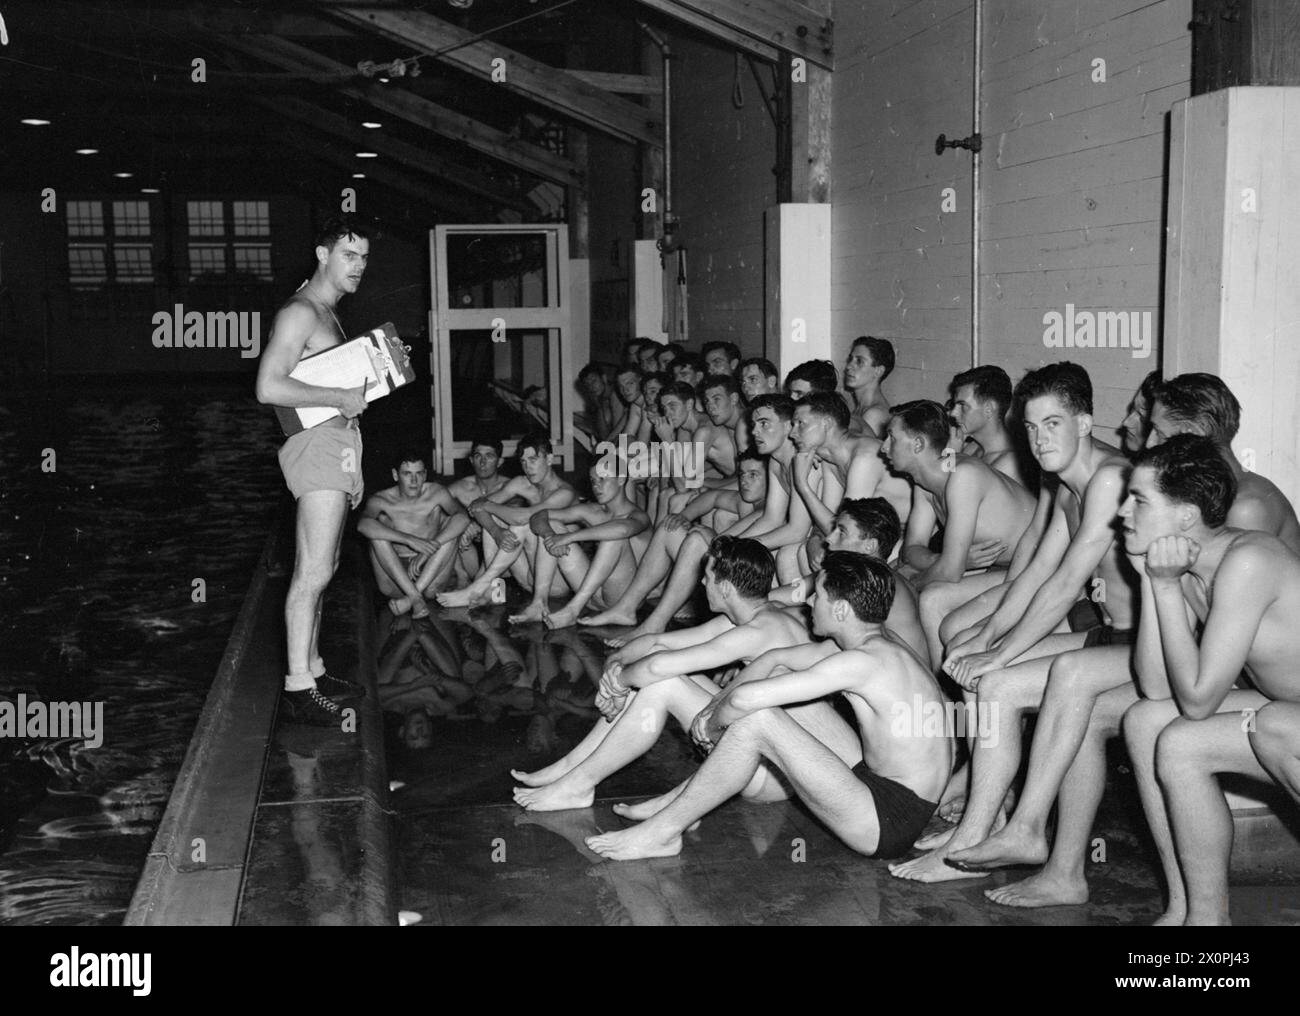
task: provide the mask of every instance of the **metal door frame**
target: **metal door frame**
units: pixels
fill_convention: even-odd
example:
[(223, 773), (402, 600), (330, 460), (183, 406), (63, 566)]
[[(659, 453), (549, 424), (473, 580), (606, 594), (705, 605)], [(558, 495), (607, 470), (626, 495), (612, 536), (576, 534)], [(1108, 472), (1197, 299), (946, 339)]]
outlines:
[[(499, 318), (507, 329), (533, 329), (547, 332), (549, 429), (554, 452), (562, 457), (565, 470), (573, 469), (573, 416), (576, 398), (573, 362), (568, 227), (562, 224), (507, 224), (438, 225), (429, 231), (432, 305), (428, 316), (431, 345), (431, 401), (433, 413), (433, 456), (441, 473), (453, 476), (455, 459), (468, 457), (471, 442), (454, 440), (450, 409), (452, 392), (450, 337), (453, 331), (468, 329), (491, 329)], [(470, 310), (451, 308), (447, 271), (447, 240), (450, 235), (485, 233), (539, 234), (547, 238), (547, 306), (531, 308), (475, 308)], [(517, 449), (517, 439), (503, 440), (503, 456), (513, 456)]]

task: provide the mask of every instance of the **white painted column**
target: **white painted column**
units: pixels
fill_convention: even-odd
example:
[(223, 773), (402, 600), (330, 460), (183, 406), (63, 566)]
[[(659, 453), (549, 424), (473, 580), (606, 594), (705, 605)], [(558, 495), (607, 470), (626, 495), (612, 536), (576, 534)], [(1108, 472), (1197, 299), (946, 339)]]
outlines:
[(811, 359), (833, 359), (831, 325), (831, 205), (827, 203), (790, 203), (771, 207), (765, 212), (766, 265), (765, 354), (777, 367), (782, 379), (794, 366)]
[(667, 343), (667, 333), (664, 327), (664, 311), (663, 268), (655, 240), (636, 240), (631, 243), (630, 277), (629, 281), (630, 299), (630, 337), (649, 337), (662, 344)]
[(1198, 370), (1221, 376), (1242, 404), (1242, 424), (1234, 448), (1244, 465), (1274, 481), (1294, 503), (1300, 503), (1300, 296), (1300, 89), (1295, 87), (1236, 87), (1201, 95), (1173, 105), (1163, 356), (1165, 377)]

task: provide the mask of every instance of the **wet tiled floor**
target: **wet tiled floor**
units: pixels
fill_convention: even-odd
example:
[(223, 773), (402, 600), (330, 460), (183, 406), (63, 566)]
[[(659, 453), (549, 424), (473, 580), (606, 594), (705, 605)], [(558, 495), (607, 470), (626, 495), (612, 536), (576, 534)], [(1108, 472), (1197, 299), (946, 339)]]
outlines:
[[(863, 858), (845, 847), (797, 804), (752, 804), (735, 799), (706, 817), (677, 858), (608, 863), (584, 847), (584, 837), (626, 824), (609, 809), (614, 802), (658, 794), (694, 771), (695, 759), (684, 735), (673, 725), (650, 754), (601, 785), (594, 808), (530, 814), (512, 804), (510, 768), (534, 769), (560, 756), (597, 720), (590, 683), (607, 651), (596, 635), (581, 630), (552, 633), (536, 625), (513, 627), (506, 623), (506, 606), (472, 611), (439, 612), (421, 625), (382, 617), (380, 673), (392, 778), (406, 785), (396, 792), (399, 907), (419, 914), (424, 924), (608, 924), (1130, 925), (1150, 923), (1161, 911), (1161, 895), (1131, 779), (1116, 760), (1095, 836), (1104, 842), (1105, 862), (1089, 866), (1092, 901), (1086, 906), (1017, 912), (987, 902), (983, 890), (1022, 877), (1026, 872), (1000, 872), (983, 879), (933, 886), (897, 881), (884, 863)], [(1236, 887), (1233, 916), (1241, 923), (1300, 923), (1300, 884)], [(410, 747), (411, 719), (413, 710), (434, 713), (429, 747)]]

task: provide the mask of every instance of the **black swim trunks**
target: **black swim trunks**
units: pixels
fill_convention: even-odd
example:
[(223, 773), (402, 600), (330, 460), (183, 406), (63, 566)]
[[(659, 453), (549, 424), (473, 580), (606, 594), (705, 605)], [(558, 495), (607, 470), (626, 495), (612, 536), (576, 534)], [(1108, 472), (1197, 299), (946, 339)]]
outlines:
[(1136, 641), (1138, 628), (1118, 629), (1108, 624), (1101, 624), (1087, 631), (1084, 648), (1118, 645), (1133, 645)]
[(926, 801), (904, 785), (875, 773), (868, 768), (864, 760), (853, 767), (852, 773), (871, 791), (875, 804), (880, 830), (878, 845), (871, 858), (891, 859), (903, 856), (910, 851), (914, 842), (937, 810), (937, 803)]
[(1090, 631), (1101, 623), (1101, 618), (1092, 601), (1088, 599), (1082, 599), (1075, 602), (1070, 609), (1066, 620), (1071, 632), (1077, 633)]

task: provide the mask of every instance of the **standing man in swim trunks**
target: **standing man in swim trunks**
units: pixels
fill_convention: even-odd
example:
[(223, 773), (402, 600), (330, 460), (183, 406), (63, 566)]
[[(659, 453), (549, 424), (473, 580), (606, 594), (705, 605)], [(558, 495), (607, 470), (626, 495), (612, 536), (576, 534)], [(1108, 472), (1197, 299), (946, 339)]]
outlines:
[(346, 389), (309, 385), (289, 377), (302, 359), (348, 341), (334, 309), (343, 297), (356, 292), (367, 266), (370, 244), (366, 230), (342, 216), (327, 219), (316, 239), (317, 270), (277, 313), (256, 381), (256, 396), (260, 404), (292, 408), (329, 406), (338, 410), (340, 415), (290, 437), (278, 452), (287, 485), (297, 501), (294, 570), (285, 603), (288, 662), (283, 698), (287, 714), (296, 721), (328, 726), (339, 724), (343, 713), (334, 699), (356, 697), (360, 687), (327, 674), (318, 649), (321, 599), (338, 565), (342, 530), (349, 509), (359, 506), (364, 490), (361, 462), (362, 444), (357, 418), (366, 410), (365, 385)]

